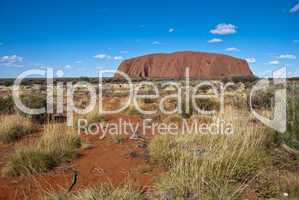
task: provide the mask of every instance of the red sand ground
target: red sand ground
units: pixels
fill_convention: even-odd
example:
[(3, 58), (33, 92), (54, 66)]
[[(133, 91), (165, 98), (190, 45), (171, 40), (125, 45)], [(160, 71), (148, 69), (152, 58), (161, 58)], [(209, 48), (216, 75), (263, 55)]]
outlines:
[[(65, 163), (49, 173), (27, 177), (0, 177), (0, 199), (6, 200), (31, 199), (38, 199), (44, 192), (51, 191), (55, 191), (69, 188), (72, 181), (73, 170), (79, 171), (79, 175), (77, 183), (74, 188), (74, 191), (100, 183), (110, 183), (114, 186), (120, 185), (129, 180), (134, 182), (145, 190), (152, 185), (154, 178), (160, 176), (164, 171), (152, 165), (146, 160), (146, 150), (142, 148), (138, 147), (138, 141), (126, 139), (123, 144), (116, 144), (114, 140), (110, 137), (100, 140), (98, 136), (88, 136), (83, 138), (89, 143), (93, 145), (92, 148), (81, 150), (80, 156), (71, 163)], [(9, 154), (14, 151), (15, 147), (14, 145), (0, 145), (0, 168), (2, 169)], [(112, 116), (108, 117), (108, 121), (115, 121), (121, 118), (133, 122), (137, 122), (139, 119), (135, 116), (127, 116), (124, 114), (120, 116)], [(22, 143), (30, 144), (32, 140), (36, 140), (31, 137), (21, 141), (15, 145), (20, 145)], [(135, 152), (139, 155), (134, 158), (130, 156), (130, 152)]]

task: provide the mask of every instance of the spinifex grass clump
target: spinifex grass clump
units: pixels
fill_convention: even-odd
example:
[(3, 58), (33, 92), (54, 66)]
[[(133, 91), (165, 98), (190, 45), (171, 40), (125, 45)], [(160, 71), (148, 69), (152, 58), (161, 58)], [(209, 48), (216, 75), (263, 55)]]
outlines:
[(89, 124), (96, 123), (100, 123), (105, 121), (105, 119), (103, 115), (102, 116), (96, 108), (95, 110), (87, 114), (86, 119)]
[(98, 186), (81, 191), (77, 194), (74, 195), (73, 200), (101, 199), (112, 200), (116, 200), (120, 199), (125, 200), (140, 200), (144, 199), (142, 195), (141, 196), (141, 191), (130, 185), (126, 185), (122, 187), (116, 188), (111, 187), (111, 186), (100, 185)]
[(14, 142), (22, 137), (32, 133), (37, 130), (37, 127), (29, 120), (25, 118), (18, 115), (7, 115), (3, 116), (0, 116), (0, 122), (1, 120), (0, 129), (0, 141), (4, 143), (10, 143)]
[(121, 187), (115, 188), (111, 186), (107, 185), (100, 185), (88, 188), (80, 191), (74, 194), (68, 194), (64, 192), (56, 193), (50, 193), (43, 197), (42, 200), (121, 200), (141, 200), (145, 199), (140, 190), (131, 185), (128, 184)]
[(294, 82), (291, 86), (288, 91), (288, 99), (287, 103), (288, 111), (287, 109), (288, 116), (287, 120), (288, 122), (287, 133), (283, 135), (283, 142), (284, 142), (291, 147), (296, 149), (299, 150), (299, 95), (298, 93), (299, 89), (299, 85), (298, 84)]
[(255, 177), (268, 166), (269, 158), (265, 153), (264, 147), (265, 136), (262, 128), (258, 129), (252, 127), (250, 128), (242, 126), (243, 123), (234, 123), (234, 134), (230, 135), (204, 134), (192, 134), (176, 136), (159, 136), (153, 139), (149, 147), (150, 154), (152, 161), (162, 165), (170, 170), (167, 175), (162, 177), (156, 184), (156, 188), (159, 198), (166, 199), (234, 199), (238, 198), (246, 184)]
[(44, 133), (42, 137), (40, 139), (38, 144), (38, 148), (41, 149), (45, 150), (50, 154), (59, 162), (65, 161), (69, 161), (73, 159), (81, 145), (81, 139), (73, 129), (69, 128), (64, 124), (49, 124), (44, 127)]
[(9, 157), (6, 165), (2, 172), (6, 175), (14, 176), (23, 175), (27, 175), (37, 173), (45, 172), (60, 164), (62, 162), (69, 161), (75, 157), (81, 145), (81, 141), (79, 137), (73, 129), (68, 128), (63, 124), (49, 124), (44, 127), (44, 132), (38, 142), (34, 146), (30, 147), (18, 147), (15, 152)]
[(17, 148), (15, 153), (10, 156), (6, 165), (2, 172), (5, 175), (14, 176), (27, 175), (37, 173), (46, 172), (57, 164), (54, 158), (47, 152), (38, 148), (34, 147), (30, 147), (23, 146)]

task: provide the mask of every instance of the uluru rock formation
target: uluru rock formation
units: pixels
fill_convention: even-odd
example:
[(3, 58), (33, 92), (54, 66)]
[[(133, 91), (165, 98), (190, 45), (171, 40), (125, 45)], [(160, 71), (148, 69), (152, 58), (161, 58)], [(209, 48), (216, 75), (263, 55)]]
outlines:
[[(188, 51), (186, 52), (178, 52), (167, 54), (151, 54), (129, 59), (122, 62), (119, 67), (118, 70), (126, 73), (129, 77), (136, 78), (181, 78), (185, 76), (185, 70), (188, 66), (190, 77), (201, 78), (218, 78), (230, 76), (253, 76), (253, 74), (249, 67), (248, 63), (244, 60), (225, 55), (211, 53), (195, 52)], [(117, 74), (115, 74), (116, 79), (121, 77)]]

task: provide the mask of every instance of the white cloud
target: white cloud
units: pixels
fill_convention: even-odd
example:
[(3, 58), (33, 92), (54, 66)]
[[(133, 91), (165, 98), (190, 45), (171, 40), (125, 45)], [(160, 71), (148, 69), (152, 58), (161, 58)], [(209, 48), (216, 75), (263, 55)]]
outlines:
[(24, 61), (23, 57), (21, 57), (16, 55), (12, 55), (10, 56), (6, 56), (0, 57), (0, 64), (1, 66), (10, 67), (21, 67), (25, 66), (23, 64), (23, 59)]
[(15, 63), (19, 62), (23, 62), (23, 57), (21, 57), (16, 55), (13, 55), (9, 56), (3, 56), (0, 60), (2, 62)]
[(155, 41), (151, 44), (155, 45), (159, 45), (162, 44), (158, 41)]
[(83, 62), (80, 60), (74, 62), (77, 64), (81, 64)]
[(173, 28), (171, 28), (167, 31), (170, 33), (175, 32), (175, 29)]
[(277, 60), (273, 60), (275, 61), (270, 61), (269, 64), (274, 65), (279, 65), (281, 63)]
[(210, 31), (212, 34), (223, 35), (233, 34), (237, 32), (236, 30), (238, 27), (232, 24), (231, 24), (221, 23), (223, 24), (219, 24), (215, 27), (216, 28)]
[(109, 59), (117, 60), (121, 60), (125, 59), (121, 56), (114, 56), (106, 54), (98, 54), (94, 56), (94, 58), (102, 60), (111, 60)]
[(24, 67), (24, 64), (20, 63), (0, 63), (0, 68), (1, 66), (8, 67)]
[(65, 67), (63, 68), (70, 69), (73, 67), (71, 65), (65, 65)]
[(299, 11), (299, 4), (298, 2), (295, 6), (294, 4), (294, 8), (293, 6), (289, 11), (290, 13), (294, 13), (298, 11)]
[(296, 59), (296, 56), (291, 54), (283, 54), (278, 57), (280, 59)]
[(225, 51), (232, 52), (240, 51), (240, 49), (233, 47), (229, 47), (231, 48), (226, 48)]
[(249, 63), (256, 63), (256, 59), (254, 58), (246, 58), (245, 60)]
[(101, 59), (111, 59), (111, 56), (106, 54), (98, 54), (94, 56), (94, 58)]
[(209, 39), (208, 43), (219, 43), (223, 41), (223, 40), (218, 38), (214, 38), (210, 40)]
[(123, 57), (121, 56), (114, 56), (114, 58), (112, 59), (117, 60), (123, 60)]

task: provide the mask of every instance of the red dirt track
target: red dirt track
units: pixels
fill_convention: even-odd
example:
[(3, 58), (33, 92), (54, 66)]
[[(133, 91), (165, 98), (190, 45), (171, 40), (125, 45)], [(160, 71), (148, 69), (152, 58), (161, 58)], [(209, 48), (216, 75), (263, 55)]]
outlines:
[[(79, 174), (78, 181), (74, 188), (74, 191), (101, 183), (107, 183), (116, 186), (120, 185), (128, 181), (132, 181), (145, 190), (153, 184), (154, 177), (160, 176), (163, 170), (157, 168), (148, 163), (146, 152), (146, 149), (138, 147), (138, 141), (136, 140), (125, 139), (124, 144), (117, 144), (110, 136), (103, 139), (99, 139), (99, 136), (83, 136), (85, 140), (88, 144), (92, 144), (91, 148), (82, 149), (78, 158), (71, 163), (66, 163), (45, 174), (29, 176), (30, 177), (0, 177), (0, 199), (2, 200), (37, 199), (46, 192), (51, 191), (67, 190), (72, 182), (72, 176), (76, 170)], [(13, 152), (15, 147), (12, 145), (0, 145), (0, 150), (1, 162), (0, 167), (3, 168), (8, 154)], [(128, 120), (138, 122), (138, 117), (125, 116), (114, 116), (108, 117), (108, 121), (114, 121), (122, 117), (123, 120)], [(129, 152), (135, 152), (133, 153), (139, 156), (131, 156)]]

